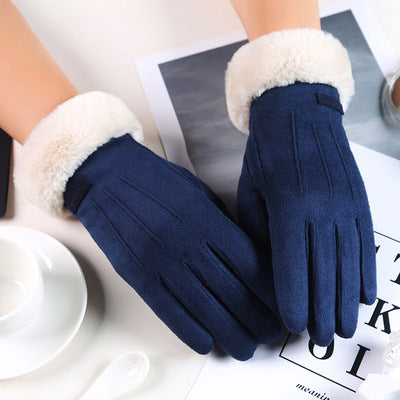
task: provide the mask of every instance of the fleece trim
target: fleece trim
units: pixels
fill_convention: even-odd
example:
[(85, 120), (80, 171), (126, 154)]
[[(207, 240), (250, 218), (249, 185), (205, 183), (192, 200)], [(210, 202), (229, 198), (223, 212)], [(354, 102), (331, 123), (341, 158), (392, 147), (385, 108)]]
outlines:
[(68, 180), (85, 160), (90, 155), (99, 147), (113, 138), (130, 133), (134, 139), (141, 141), (143, 137), (142, 127), (136, 117), (123, 102), (122, 100), (112, 95), (101, 92), (88, 92), (69, 99), (57, 107), (36, 126), (23, 146), (19, 159), (15, 167), (14, 176), (15, 184), (28, 200), (54, 216), (66, 216), (70, 214), (64, 207), (64, 200), (63, 195)]
[(335, 87), (338, 91), (343, 108), (346, 110), (354, 91), (354, 83), (349, 56), (343, 45), (329, 33), (314, 29), (296, 29), (292, 30), (278, 31), (262, 36), (238, 49), (228, 64), (225, 77), (226, 98), (229, 117), (238, 130), (248, 134), (249, 130), (249, 114), (252, 101), (268, 89), (289, 85), (298, 82), (327, 84)]

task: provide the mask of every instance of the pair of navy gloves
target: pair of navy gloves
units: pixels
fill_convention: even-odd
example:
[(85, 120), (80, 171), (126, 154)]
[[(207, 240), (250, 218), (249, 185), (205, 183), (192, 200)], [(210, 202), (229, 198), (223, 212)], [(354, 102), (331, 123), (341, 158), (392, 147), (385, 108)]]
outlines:
[(258, 343), (271, 343), (280, 339), (281, 321), (290, 332), (299, 333), (307, 328), (313, 343), (322, 346), (329, 345), (335, 333), (344, 338), (352, 337), (356, 329), (359, 303), (372, 304), (376, 296), (375, 250), (371, 217), (365, 189), (342, 125), (342, 115), (353, 93), (353, 81), (350, 62), (346, 51), (339, 41), (327, 33), (310, 29), (298, 29), (271, 33), (241, 47), (233, 56), (226, 73), (226, 93), (229, 116), (236, 127), (249, 135), (238, 190), (239, 228), (227, 213), (222, 203), (206, 185), (185, 169), (159, 157), (141, 144), (142, 132), (139, 122), (121, 100), (111, 95), (99, 92), (82, 94), (63, 103), (38, 124), (23, 147), (15, 172), (15, 183), (33, 203), (56, 215), (66, 215), (68, 210), (82, 222), (117, 271), (182, 341), (201, 354), (209, 353), (216, 344), (237, 360), (246, 360), (252, 356)]

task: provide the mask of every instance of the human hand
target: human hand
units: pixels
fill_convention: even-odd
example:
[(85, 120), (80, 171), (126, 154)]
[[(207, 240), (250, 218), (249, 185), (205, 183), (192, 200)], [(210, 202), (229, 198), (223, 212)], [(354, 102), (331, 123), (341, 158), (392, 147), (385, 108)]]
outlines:
[(227, 93), (228, 107), (233, 122), (244, 131), (248, 122), (249, 134), (238, 191), (238, 204), (240, 220), (243, 228), (266, 252), (272, 254), (272, 264), (278, 307), (284, 323), (290, 332), (298, 333), (307, 328), (314, 343), (323, 346), (329, 345), (335, 332), (345, 338), (351, 337), (356, 329), (359, 303), (372, 304), (376, 297), (376, 274), (373, 229), (366, 192), (342, 125), (343, 109), (339, 99), (347, 103), (351, 94), (352, 76), (346, 51), (336, 39), (320, 31), (308, 30), (295, 30), (272, 33), (244, 46), (234, 55), (227, 72)]
[(202, 355), (211, 351), (215, 343), (234, 358), (244, 361), (253, 355), (257, 342), (269, 343), (277, 340), (280, 334), (280, 323), (271, 311), (275, 301), (272, 282), (252, 241), (223, 212), (216, 196), (194, 176), (182, 168), (159, 157), (134, 139), (140, 140), (141, 128), (134, 116), (119, 99), (106, 94), (94, 92), (78, 96), (60, 106), (41, 122), (24, 145), (21, 164), (16, 171), (16, 181), (30, 199), (53, 213), (64, 213), (63, 203), (83, 224), (103, 251), (116, 270), (180, 339)]

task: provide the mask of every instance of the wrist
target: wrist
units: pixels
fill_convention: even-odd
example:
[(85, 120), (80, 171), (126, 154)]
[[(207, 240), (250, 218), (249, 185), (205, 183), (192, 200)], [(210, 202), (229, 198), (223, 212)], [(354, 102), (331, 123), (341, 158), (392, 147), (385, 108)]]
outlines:
[(232, 122), (240, 131), (248, 133), (249, 115), (252, 102), (267, 90), (277, 87), (281, 87), (293, 84), (297, 82), (327, 84), (337, 89), (344, 110), (346, 110), (349, 102), (354, 92), (354, 82), (352, 77), (350, 61), (346, 50), (340, 42), (329, 33), (311, 29), (295, 29), (297, 30), (278, 31), (261, 37), (241, 47), (233, 56), (227, 67), (226, 76), (226, 96), (228, 113)]
[(15, 167), (14, 177), (16, 185), (30, 202), (39, 206), (50, 214), (61, 216), (69, 214), (63, 206), (64, 202), (63, 195), (68, 180), (86, 159), (91, 154), (99, 147), (113, 138), (129, 133), (137, 140), (142, 140), (142, 128), (134, 115), (120, 99), (112, 95), (100, 92), (90, 92), (76, 96), (60, 105), (39, 123), (32, 132), (22, 148), (19, 161)]

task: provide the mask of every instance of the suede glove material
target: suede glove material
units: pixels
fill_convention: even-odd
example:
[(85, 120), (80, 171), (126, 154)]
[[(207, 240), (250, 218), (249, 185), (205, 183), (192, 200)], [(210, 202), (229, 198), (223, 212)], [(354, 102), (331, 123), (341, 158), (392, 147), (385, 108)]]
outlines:
[(240, 360), (246, 360), (252, 356), (258, 342), (269, 343), (278, 339), (280, 334), (280, 324), (270, 309), (274, 307), (275, 301), (271, 277), (263, 267), (265, 260), (255, 249), (254, 243), (224, 214), (222, 205), (213, 192), (188, 171), (159, 157), (136, 141), (129, 134), (111, 140), (101, 146), (87, 158), (68, 181), (64, 195), (65, 205), (83, 224), (103, 251), (121, 277), (138, 292), (143, 299), (177, 336), (193, 349), (202, 354), (208, 353), (216, 344), (233, 357)]
[[(230, 355), (240, 360), (251, 358), (258, 342), (269, 343), (279, 339), (280, 325), (271, 310), (276, 308), (272, 277), (264, 267), (265, 255), (257, 252), (254, 242), (224, 213), (223, 205), (211, 190), (186, 170), (159, 157), (139, 143), (143, 138), (142, 128), (138, 120), (120, 98), (103, 92), (88, 92), (76, 96), (59, 105), (36, 126), (23, 146), (14, 171), (15, 184), (26, 199), (51, 215), (61, 217), (73, 213), (84, 225), (117, 271), (136, 291), (181, 340), (200, 353), (208, 353), (216, 343)], [(127, 308), (126, 318), (132, 318)]]
[(238, 191), (239, 216), (242, 226), (267, 254), (271, 252), (275, 289), (279, 310), (285, 325), (291, 333), (299, 333), (307, 327), (312, 341), (321, 346), (329, 345), (335, 332), (345, 338), (351, 337), (356, 329), (359, 303), (372, 304), (376, 297), (376, 274), (374, 241), (371, 217), (364, 185), (352, 153), (342, 125), (342, 109), (337, 90), (329, 85), (314, 83), (295, 83), (287, 86), (276, 87), (266, 91), (254, 100), (250, 109), (249, 134)]

